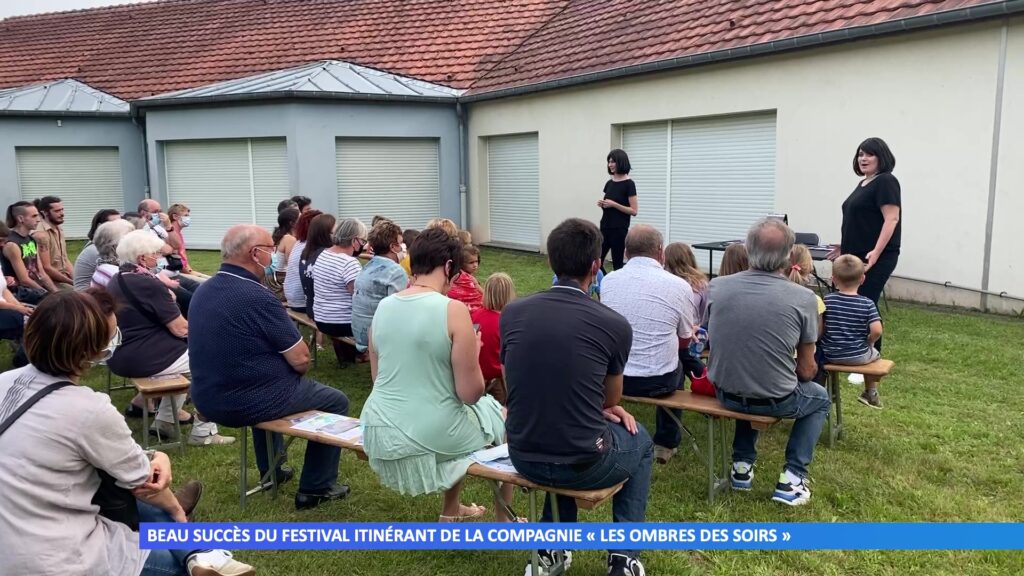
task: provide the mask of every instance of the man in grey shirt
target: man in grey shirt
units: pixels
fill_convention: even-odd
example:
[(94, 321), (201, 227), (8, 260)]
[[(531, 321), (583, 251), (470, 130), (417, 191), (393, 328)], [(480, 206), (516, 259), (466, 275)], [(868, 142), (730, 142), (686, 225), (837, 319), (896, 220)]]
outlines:
[[(746, 242), (750, 263), (749, 271), (714, 279), (710, 284), (708, 299), (708, 331), (713, 350), (709, 360), (709, 377), (716, 384), (718, 398), (729, 410), (795, 420), (786, 450), (786, 464), (771, 499), (792, 506), (809, 502), (810, 494), (805, 481), (818, 437), (828, 415), (830, 402), (826, 389), (811, 380), (818, 370), (814, 357), (818, 329), (816, 302), (813, 292), (785, 278), (782, 272), (789, 262), (789, 255), (794, 243), (794, 234), (781, 220), (766, 219), (756, 222), (749, 231)], [(738, 490), (751, 490), (758, 434), (747, 421), (737, 420), (733, 447), (732, 488)]]

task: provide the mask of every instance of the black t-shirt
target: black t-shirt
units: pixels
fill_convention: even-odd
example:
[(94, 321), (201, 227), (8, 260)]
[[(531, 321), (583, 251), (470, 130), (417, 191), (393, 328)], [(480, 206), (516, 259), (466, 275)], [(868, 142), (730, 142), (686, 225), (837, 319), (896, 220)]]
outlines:
[[(901, 206), (901, 192), (898, 180), (890, 173), (882, 173), (863, 186), (859, 184), (842, 205), (843, 216), (841, 250), (842, 254), (852, 254), (862, 257), (875, 248), (885, 219), (880, 208), (884, 205), (892, 205)], [(883, 251), (898, 253), (900, 249), (902, 217)]]
[(626, 319), (602, 304), (590, 299), (574, 282), (572, 286), (560, 286), (513, 302), (504, 309), (500, 317), (501, 359), (506, 373), (508, 414), (506, 424), (510, 454), (515, 458), (531, 462), (580, 463), (596, 460), (609, 446), (608, 422), (603, 417), (606, 375), (622, 374), (628, 357), (632, 341), (632, 330)]
[[(131, 378), (139, 378), (153, 376), (168, 368), (188, 349), (187, 341), (172, 334), (166, 325), (182, 314), (167, 289), (156, 277), (146, 274), (121, 272), (109, 281), (107, 289), (120, 306), (116, 314), (118, 326), (122, 334), (122, 342), (108, 362), (111, 371), (118, 375)], [(140, 312), (122, 292), (117, 276), (122, 276), (127, 288), (144, 308), (146, 312)]]
[[(630, 197), (636, 196), (636, 190), (635, 183), (630, 179), (617, 182), (609, 179), (604, 188), (604, 199), (612, 200), (621, 205), (628, 207)], [(600, 229), (628, 229), (630, 224), (630, 215), (622, 212), (613, 207), (603, 208), (603, 213), (600, 225)]]
[[(34, 280), (39, 278), (40, 264), (38, 258), (38, 249), (36, 241), (32, 238), (31, 234), (27, 237), (22, 235), (11, 229), (8, 236), (8, 243), (13, 243), (17, 245), (21, 253), (23, 262), (29, 277)], [(16, 278), (14, 268), (0, 249), (0, 265), (3, 275)]]
[(306, 313), (312, 320), (314, 317), (313, 313), (314, 297), (313, 280), (309, 268), (314, 265), (318, 258), (325, 248), (316, 248), (307, 260), (300, 260), (299, 269), (300, 281), (306, 300)]

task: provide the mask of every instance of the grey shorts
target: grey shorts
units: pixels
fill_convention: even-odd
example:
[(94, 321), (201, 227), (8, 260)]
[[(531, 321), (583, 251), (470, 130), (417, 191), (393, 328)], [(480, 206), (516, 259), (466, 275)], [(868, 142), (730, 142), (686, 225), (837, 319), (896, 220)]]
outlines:
[(873, 347), (869, 347), (868, 352), (861, 356), (839, 360), (829, 360), (828, 363), (843, 365), (848, 365), (852, 366), (857, 365), (863, 365), (868, 364), (880, 358), (880, 353)]

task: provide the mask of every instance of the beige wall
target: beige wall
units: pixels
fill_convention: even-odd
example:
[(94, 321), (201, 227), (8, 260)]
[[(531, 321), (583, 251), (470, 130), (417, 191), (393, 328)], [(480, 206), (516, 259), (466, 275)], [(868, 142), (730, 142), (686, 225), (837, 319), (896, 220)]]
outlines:
[[(479, 142), (491, 135), (538, 131), (540, 158), (541, 229), (545, 234), (566, 217), (579, 216), (597, 221), (601, 215), (595, 205), (607, 176), (603, 162), (610, 146), (617, 143), (617, 124), (777, 110), (776, 211), (787, 212), (795, 229), (818, 232), (824, 241), (839, 241), (840, 205), (858, 181), (850, 166), (857, 143), (869, 136), (880, 136), (890, 144), (897, 158), (896, 174), (902, 184), (904, 208), (903, 249), (897, 274), (976, 287), (981, 284), (1001, 22), (989, 22), (743, 61), (639, 77), (470, 105), (470, 216), (474, 237), (488, 238), (487, 189), (480, 168), (485, 161)], [(1023, 248), (1014, 230), (1024, 202), (1024, 18), (1011, 21), (1003, 116), (995, 246), (990, 288), (1024, 296), (1024, 266), (1009, 255)], [(643, 190), (637, 191), (643, 211)]]

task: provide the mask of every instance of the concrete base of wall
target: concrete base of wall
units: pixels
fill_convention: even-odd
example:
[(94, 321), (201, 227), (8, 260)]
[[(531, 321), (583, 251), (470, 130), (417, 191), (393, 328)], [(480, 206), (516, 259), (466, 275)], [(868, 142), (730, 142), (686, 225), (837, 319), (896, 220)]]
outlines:
[(923, 282), (902, 278), (892, 277), (886, 286), (885, 294), (888, 299), (910, 301), (919, 303), (951, 306), (985, 311), (990, 313), (1020, 316), (1024, 315), (1024, 301), (1012, 298), (990, 295), (986, 296), (973, 291)]

